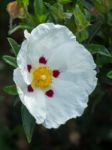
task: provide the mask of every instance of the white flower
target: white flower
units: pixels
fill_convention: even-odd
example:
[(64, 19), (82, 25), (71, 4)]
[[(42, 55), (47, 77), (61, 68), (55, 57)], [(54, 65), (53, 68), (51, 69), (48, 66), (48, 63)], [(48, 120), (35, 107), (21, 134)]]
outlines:
[(19, 96), (23, 104), (24, 104), (35, 119), (37, 124), (43, 124), (47, 128), (56, 128), (63, 124), (68, 120), (72, 118), (76, 118), (76, 117), (81, 115), (86, 107), (87, 107), (88, 97), (95, 87), (97, 82), (96, 76), (96, 72), (95, 70), (96, 66), (91, 55), (82, 45), (77, 42), (75, 37), (72, 33), (67, 27), (60, 25), (55, 25), (52, 23), (46, 23), (38, 26), (31, 32), (31, 34), (25, 31), (25, 35), (26, 39), (22, 44), (20, 51), (17, 57), (18, 68), (14, 70), (14, 80), (16, 84)]

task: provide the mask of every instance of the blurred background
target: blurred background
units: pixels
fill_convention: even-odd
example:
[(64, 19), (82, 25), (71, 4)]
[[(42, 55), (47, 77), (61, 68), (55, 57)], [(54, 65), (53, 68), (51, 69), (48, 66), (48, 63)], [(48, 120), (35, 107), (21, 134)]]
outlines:
[[(111, 150), (112, 148), (112, 0), (45, 0), (17, 0), (17, 3), (10, 4), (13, 1), (5, 0), (0, 0), (0, 150)], [(80, 42), (88, 48), (92, 54), (97, 65), (98, 79), (98, 84), (94, 92), (90, 96), (87, 108), (82, 116), (78, 118), (70, 120), (64, 125), (55, 130), (48, 130), (40, 125), (35, 126), (33, 134), (28, 136), (32, 136), (32, 141), (28, 144), (28, 137), (21, 115), (21, 103), (14, 89), (8, 88), (5, 86), (9, 85), (14, 84), (12, 78), (13, 71), (15, 64), (11, 66), (9, 61), (7, 65), (6, 55), (10, 56), (15, 57), (11, 50), (11, 45), (10, 47), (11, 39), (8, 43), (7, 37), (14, 39), (19, 45), (23, 40), (23, 30), (26, 29), (30, 31), (39, 24), (45, 22), (52, 22), (66, 25), (76, 36), (78, 41)]]

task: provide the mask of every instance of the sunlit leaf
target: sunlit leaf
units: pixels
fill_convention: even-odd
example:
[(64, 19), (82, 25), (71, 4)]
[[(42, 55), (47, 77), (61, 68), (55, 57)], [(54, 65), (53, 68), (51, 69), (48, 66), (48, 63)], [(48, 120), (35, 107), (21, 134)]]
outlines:
[(90, 24), (84, 14), (81, 10), (79, 6), (77, 5), (76, 5), (73, 11), (75, 22), (76, 23), (78, 32), (79, 32), (83, 31), (81, 30), (87, 28)]
[(29, 0), (17, 0), (17, 1), (20, 6), (27, 7), (29, 4)]
[(46, 15), (45, 11), (44, 7), (45, 9), (43, 0), (34, 0), (34, 10), (36, 18), (39, 24), (40, 23), (45, 22), (45, 21), (47, 17), (47, 13)]

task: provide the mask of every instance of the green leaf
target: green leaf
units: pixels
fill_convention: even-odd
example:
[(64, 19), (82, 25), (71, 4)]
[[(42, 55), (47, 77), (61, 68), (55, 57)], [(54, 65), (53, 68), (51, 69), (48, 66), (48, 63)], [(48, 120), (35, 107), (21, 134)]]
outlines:
[(92, 54), (98, 54), (109, 57), (112, 57), (112, 56), (108, 50), (107, 48), (102, 45), (98, 44), (92, 44), (88, 45), (88, 48)]
[(48, 4), (50, 3), (46, 3), (47, 8), (48, 6), (49, 11), (54, 19), (57, 21), (61, 20), (59, 21), (61, 21), (65, 19), (66, 17), (66, 16), (63, 9), (63, 5), (62, 5), (58, 3), (57, 3), (53, 5)]
[(22, 6), (26, 8), (29, 4), (29, 0), (17, 0), (18, 4), (21, 6)]
[(111, 8), (112, 10), (112, 0), (92, 0), (93, 4), (95, 5), (96, 9), (102, 13), (107, 13)]
[(25, 24), (21, 24), (17, 26), (15, 26), (8, 31), (9, 36), (10, 35), (14, 33), (16, 31), (20, 29), (24, 30), (25, 29), (32, 30), (32, 26)]
[(24, 6), (27, 7), (29, 4), (29, 0), (22, 0)]
[(44, 5), (43, 0), (34, 0), (34, 8), (35, 14), (36, 16), (43, 15), (44, 9)]
[(17, 90), (15, 85), (11, 85), (4, 87), (3, 91), (4, 89), (4, 93), (5, 92), (11, 95), (17, 95)]
[(17, 55), (20, 49), (20, 45), (14, 40), (12, 38), (8, 38), (8, 41), (11, 47), (12, 52), (16, 55)]
[(38, 23), (46, 22), (45, 21), (47, 17), (47, 14), (45, 14), (45, 9), (43, 0), (34, 0), (34, 9), (35, 15), (37, 19)]
[(16, 68), (17, 66), (16, 62), (16, 58), (8, 55), (4, 55), (3, 58), (4, 61), (8, 64)]
[(22, 105), (21, 110), (22, 117), (23, 127), (28, 141), (30, 144), (32, 137), (35, 126), (35, 120), (32, 116), (28, 111), (24, 105)]
[(77, 39), (81, 42), (87, 39), (89, 35), (88, 36), (88, 31), (86, 30), (82, 30), (84, 31), (78, 32), (76, 34)]
[(58, 0), (59, 3), (63, 4), (67, 4), (73, 1), (71, 0)]
[(75, 19), (75, 23), (77, 27), (77, 32), (80, 32), (89, 26), (90, 24), (84, 14), (81, 10), (79, 6), (77, 5), (76, 4), (74, 11), (73, 9), (73, 14)]
[(112, 79), (112, 70), (107, 73), (107, 77), (110, 79)]
[(103, 23), (101, 19), (95, 21), (97, 22), (95, 23), (91, 26), (91, 30), (90, 35), (88, 40), (88, 44), (89, 44), (99, 31)]

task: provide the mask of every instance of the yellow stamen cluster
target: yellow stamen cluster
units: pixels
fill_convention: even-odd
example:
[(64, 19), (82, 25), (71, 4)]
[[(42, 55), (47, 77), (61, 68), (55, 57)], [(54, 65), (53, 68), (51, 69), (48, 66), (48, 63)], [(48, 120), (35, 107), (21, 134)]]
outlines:
[(52, 72), (48, 67), (44, 66), (41, 66), (37, 68), (33, 68), (31, 71), (32, 75), (32, 87), (35, 88), (47, 89), (51, 84), (52, 82)]

